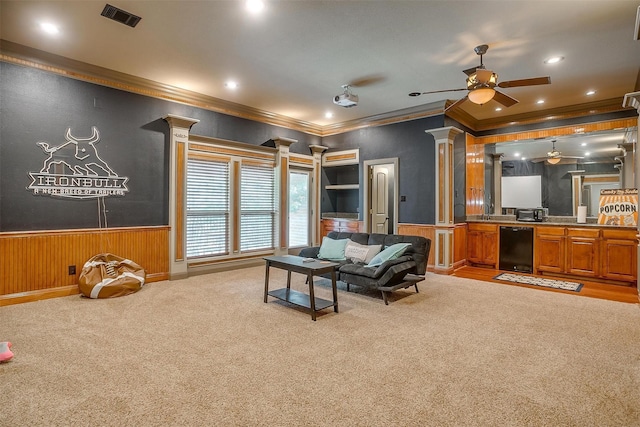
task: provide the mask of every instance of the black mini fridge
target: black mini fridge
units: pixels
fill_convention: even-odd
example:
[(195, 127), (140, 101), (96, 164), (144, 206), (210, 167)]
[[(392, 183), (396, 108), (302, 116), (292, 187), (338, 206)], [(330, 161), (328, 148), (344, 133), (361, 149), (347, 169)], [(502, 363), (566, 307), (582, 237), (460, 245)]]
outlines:
[(500, 226), (500, 233), (499, 270), (514, 271), (528, 273), (533, 273), (533, 227), (514, 227)]

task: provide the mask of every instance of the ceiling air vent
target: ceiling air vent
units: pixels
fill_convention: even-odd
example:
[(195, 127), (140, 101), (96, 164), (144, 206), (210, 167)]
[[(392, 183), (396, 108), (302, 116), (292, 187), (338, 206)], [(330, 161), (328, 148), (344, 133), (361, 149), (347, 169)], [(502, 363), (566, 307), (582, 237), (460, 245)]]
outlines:
[(141, 17), (137, 16), (118, 8), (108, 4), (106, 4), (101, 14), (101, 15), (111, 19), (115, 21), (126, 25), (131, 27), (135, 27), (141, 19)]

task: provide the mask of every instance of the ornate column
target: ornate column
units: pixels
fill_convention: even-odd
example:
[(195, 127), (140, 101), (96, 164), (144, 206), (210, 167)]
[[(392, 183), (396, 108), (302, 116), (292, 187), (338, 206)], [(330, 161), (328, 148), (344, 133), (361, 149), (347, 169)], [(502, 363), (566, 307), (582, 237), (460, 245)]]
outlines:
[(312, 245), (315, 246), (319, 245), (321, 241), (320, 233), (321, 209), (321, 182), (322, 160), (322, 155), (328, 148), (328, 147), (317, 145), (309, 145), (313, 158), (313, 185), (311, 194), (313, 198), (311, 219), (312, 225), (311, 236), (312, 234)]
[[(639, 115), (638, 124), (638, 131), (640, 131), (640, 92), (636, 92), (632, 93), (629, 93), (624, 96), (623, 103), (623, 107), (634, 107)], [(635, 188), (640, 189), (640, 156), (634, 155), (635, 160), (634, 169), (635, 170), (634, 177), (634, 182)], [(637, 222), (637, 234), (636, 236), (638, 241), (637, 260), (637, 266), (640, 267), (640, 221)], [(636, 284), (640, 299), (640, 276), (638, 276)], [(636, 271), (640, 271), (639, 267)]]
[(186, 245), (186, 183), (188, 142), (190, 129), (193, 125), (199, 122), (199, 120), (169, 114), (163, 118), (170, 124), (170, 158), (169, 165), (170, 169), (169, 180), (169, 224), (170, 228), (169, 245), (169, 280), (179, 279), (188, 277), (186, 255), (185, 251)]
[(272, 138), (278, 151), (276, 154), (276, 166), (275, 171), (277, 196), (276, 198), (279, 202), (279, 213), (278, 217), (279, 221), (277, 229), (278, 237), (275, 251), (276, 255), (284, 254), (288, 254), (289, 196), (289, 148), (291, 144), (297, 142), (297, 140), (286, 138)]
[(435, 273), (448, 274), (453, 273), (453, 235), (454, 231), (453, 214), (453, 142), (455, 137), (463, 131), (454, 127), (445, 127), (424, 131), (433, 135), (435, 139), (435, 175), (436, 179), (435, 196), (436, 201), (435, 208), (436, 215), (435, 224), (435, 241), (431, 243), (435, 258)]
[(583, 175), (585, 172), (585, 170), (576, 170), (567, 172), (571, 175), (572, 191), (572, 215), (577, 217), (578, 213), (578, 207), (582, 205), (582, 185)]

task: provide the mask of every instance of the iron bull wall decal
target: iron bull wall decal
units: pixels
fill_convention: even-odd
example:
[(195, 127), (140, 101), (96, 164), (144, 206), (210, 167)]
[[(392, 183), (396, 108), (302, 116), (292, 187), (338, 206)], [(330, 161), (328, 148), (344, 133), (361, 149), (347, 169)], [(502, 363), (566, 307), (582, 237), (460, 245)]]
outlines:
[(78, 138), (71, 135), (71, 128), (66, 129), (65, 142), (53, 147), (42, 141), (37, 143), (48, 157), (44, 161), (43, 166), (39, 172), (29, 172), (32, 181), (28, 188), (33, 194), (76, 199), (83, 199), (114, 196), (123, 196), (129, 191), (126, 185), (128, 178), (119, 176), (98, 154), (96, 145), (100, 140), (99, 130), (94, 125), (90, 138)]

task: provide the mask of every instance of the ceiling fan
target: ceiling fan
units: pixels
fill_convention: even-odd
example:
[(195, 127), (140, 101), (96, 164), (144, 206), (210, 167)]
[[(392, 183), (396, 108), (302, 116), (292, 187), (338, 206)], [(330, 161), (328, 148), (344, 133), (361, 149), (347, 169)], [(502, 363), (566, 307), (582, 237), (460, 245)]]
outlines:
[(555, 144), (556, 140), (554, 138), (552, 141), (552, 151), (548, 152), (545, 160), (550, 164), (558, 164), (561, 160), (566, 159), (582, 159), (585, 157), (573, 156), (563, 156), (561, 152), (556, 149)]
[(483, 55), (488, 51), (488, 44), (476, 46), (474, 50), (480, 57), (480, 65), (463, 71), (468, 76), (466, 80), (466, 88), (440, 90), (424, 92), (413, 92), (408, 95), (414, 97), (419, 95), (454, 91), (460, 91), (467, 90), (468, 94), (449, 106), (446, 110), (456, 107), (468, 99), (472, 102), (481, 105), (493, 99), (507, 108), (519, 102), (516, 99), (496, 90), (495, 88), (506, 88), (550, 84), (550, 77), (541, 77), (506, 81), (498, 83), (498, 77), (497, 73), (486, 69), (483, 63)]

